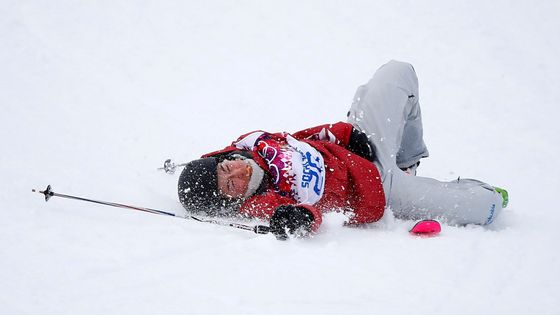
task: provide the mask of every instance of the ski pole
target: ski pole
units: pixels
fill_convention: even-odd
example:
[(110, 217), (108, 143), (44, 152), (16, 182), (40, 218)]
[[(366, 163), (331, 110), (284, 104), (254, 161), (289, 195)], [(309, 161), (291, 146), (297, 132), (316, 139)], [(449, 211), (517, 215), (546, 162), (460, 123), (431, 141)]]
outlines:
[(207, 219), (189, 215), (182, 217), (172, 213), (160, 210), (143, 207), (139, 207), (112, 202), (91, 199), (58, 193), (53, 192), (50, 185), (43, 191), (38, 191), (32, 188), (32, 192), (36, 192), (45, 195), (45, 201), (48, 201), (52, 197), (58, 197), (77, 200), (94, 203), (110, 206), (140, 211), (160, 215), (170, 216), (180, 218), (190, 219), (201, 222), (231, 227), (244, 230), (252, 231), (257, 234), (268, 234), (270, 231), (270, 227), (263, 225), (259, 225), (251, 226), (242, 224), (227, 222), (211, 219)]
[(184, 163), (176, 164), (170, 159), (168, 159), (164, 161), (163, 167), (157, 168), (159, 170), (163, 170), (168, 174), (174, 174), (175, 170), (176, 172), (177, 167), (179, 167), (187, 165), (189, 163)]

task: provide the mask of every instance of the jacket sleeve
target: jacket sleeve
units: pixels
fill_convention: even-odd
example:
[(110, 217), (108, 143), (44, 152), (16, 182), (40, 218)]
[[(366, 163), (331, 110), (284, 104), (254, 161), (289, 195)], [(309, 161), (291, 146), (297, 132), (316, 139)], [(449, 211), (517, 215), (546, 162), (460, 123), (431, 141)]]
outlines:
[[(350, 144), (353, 128), (351, 124), (343, 122), (338, 122), (334, 124), (325, 124), (305, 129), (292, 134), (293, 137), (299, 140), (319, 140), (328, 141), (347, 148)], [(252, 150), (256, 139), (265, 132), (261, 130), (256, 130), (242, 135), (230, 145), (223, 149), (205, 154), (202, 157), (202, 158), (219, 155), (237, 150)], [(283, 133), (266, 133), (273, 137), (283, 137)]]
[(215, 151), (205, 154), (201, 156), (203, 158), (217, 156), (230, 153), (234, 151), (241, 150), (252, 151), (255, 143), (256, 139), (265, 132), (260, 130), (256, 130), (258, 131), (253, 131), (240, 136), (233, 142), (228, 146), (220, 150)]
[(349, 143), (353, 128), (351, 124), (343, 122), (338, 122), (334, 124), (326, 124), (313, 127), (302, 130), (297, 132), (292, 135), (295, 138), (299, 140), (323, 140), (331, 142), (339, 145), (345, 147), (347, 147)]
[(311, 228), (313, 232), (318, 229), (322, 222), (322, 214), (317, 208), (311, 205), (303, 204), (298, 204), (291, 198), (282, 196), (277, 193), (269, 191), (263, 194), (252, 196), (243, 203), (239, 211), (243, 215), (268, 220), (270, 219), (278, 207), (282, 205), (292, 205), (304, 208), (308, 210), (312, 213), (314, 219)]
[(353, 193), (349, 200), (352, 206), (354, 215), (349, 222), (351, 224), (358, 224), (376, 222), (383, 216), (386, 203), (380, 174), (375, 166), (366, 160), (356, 158), (353, 162), (355, 166), (348, 169), (348, 174), (352, 180), (353, 184)]

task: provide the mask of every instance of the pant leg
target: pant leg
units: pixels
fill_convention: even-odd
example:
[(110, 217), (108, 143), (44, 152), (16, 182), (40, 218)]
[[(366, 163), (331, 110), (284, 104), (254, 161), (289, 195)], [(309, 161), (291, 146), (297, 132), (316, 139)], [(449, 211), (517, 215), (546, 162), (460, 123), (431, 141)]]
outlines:
[[(400, 147), (396, 157), (397, 166), (400, 168), (406, 168), (416, 163), (422, 158), (428, 157), (429, 154), (423, 139), (423, 130), (421, 112), (420, 106), (418, 100), (419, 99), (418, 92), (418, 83), (416, 81), (414, 94), (409, 95), (408, 103), (405, 109), (406, 117)], [(415, 72), (414, 77), (416, 78)]]
[(402, 172), (396, 172), (391, 175), (391, 193), (388, 206), (392, 210), (395, 217), (408, 220), (423, 219), (438, 219), (449, 224), (463, 225), (468, 224), (475, 224), (486, 225), (492, 223), (495, 217), (499, 215), (502, 209), (502, 196), (496, 192), (492, 186), (474, 179), (460, 179), (449, 182), (442, 182), (434, 179), (409, 175)]
[(410, 64), (393, 60), (378, 69), (371, 80), (365, 85), (359, 87), (348, 115), (348, 121), (368, 135), (378, 154), (379, 163), (386, 169), (392, 169), (395, 164), (400, 168), (408, 167), (429, 154), (423, 139), (422, 123), (418, 92), (418, 81), (415, 71)]
[(390, 61), (379, 69), (367, 84), (359, 87), (348, 115), (348, 122), (367, 134), (375, 150), (376, 156), (375, 163), (381, 174), (388, 207), (392, 209), (396, 217), (406, 219), (436, 218), (454, 224), (489, 224), (501, 209), (501, 197), (490, 185), (474, 180), (464, 180), (456, 182), (441, 182), (434, 179), (413, 176), (403, 173), (399, 168), (409, 166), (429, 154), (423, 139), (421, 116), (418, 98), (418, 80), (412, 65), (396, 61)]

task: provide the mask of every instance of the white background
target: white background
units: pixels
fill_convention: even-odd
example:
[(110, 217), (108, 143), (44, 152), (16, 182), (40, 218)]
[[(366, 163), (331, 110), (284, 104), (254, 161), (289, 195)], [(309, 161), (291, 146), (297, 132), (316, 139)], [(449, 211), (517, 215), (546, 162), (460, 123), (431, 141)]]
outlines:
[[(558, 191), (560, 187), (558, 103), (560, 75), (560, 5), (558, 1), (220, 1), (22, 1), (0, 0), (0, 312), (4, 314), (463, 314), (558, 314), (560, 272)], [(270, 235), (262, 236), (218, 226), (56, 198), (48, 202), (30, 190), (51, 184), (56, 192), (156, 208), (173, 212), (183, 211), (176, 197), (176, 177), (155, 171), (168, 156), (181, 163), (227, 145), (239, 135), (252, 130), (294, 131), (318, 124), (343, 120), (357, 86), (366, 82), (379, 66), (391, 59), (412, 62), (418, 74), (426, 140), (431, 156), (420, 164), (419, 175), (451, 180), (459, 176), (477, 178), (509, 190), (511, 204), (490, 228), (444, 226), (440, 237), (428, 239), (413, 238), (406, 233), (414, 222), (394, 220), (389, 212), (381, 222), (358, 228), (342, 228), (343, 216), (328, 214), (319, 234), (311, 239), (278, 242)]]

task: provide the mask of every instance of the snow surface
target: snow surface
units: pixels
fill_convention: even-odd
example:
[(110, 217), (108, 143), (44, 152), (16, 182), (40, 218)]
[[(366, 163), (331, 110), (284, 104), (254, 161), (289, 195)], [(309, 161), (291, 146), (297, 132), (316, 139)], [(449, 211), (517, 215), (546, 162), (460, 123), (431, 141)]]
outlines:
[[(281, 1), (69, 1), (0, 0), (0, 120), (2, 151), (0, 155), (0, 314), (559, 314), (560, 286), (559, 223), (558, 194), (560, 190), (558, 100), (560, 76), (560, 1)], [(358, 228), (343, 228), (341, 215), (329, 214), (319, 234), (311, 239), (280, 242), (270, 235), (261, 236), (229, 228), (57, 198), (48, 202), (30, 190), (52, 184), (56, 192), (156, 208), (176, 212), (183, 211), (176, 197), (176, 177), (155, 171), (167, 157), (186, 162), (206, 152), (221, 148), (242, 133), (256, 129), (293, 131), (317, 124), (343, 120), (357, 86), (367, 81), (376, 68), (391, 58), (411, 62), (419, 74), (426, 141), (432, 155), (421, 164), (419, 175), (451, 180), (458, 176), (478, 178), (510, 190), (511, 204), (491, 228), (444, 226), (440, 237), (425, 239), (411, 237), (405, 232), (413, 224), (386, 216), (381, 222)]]

